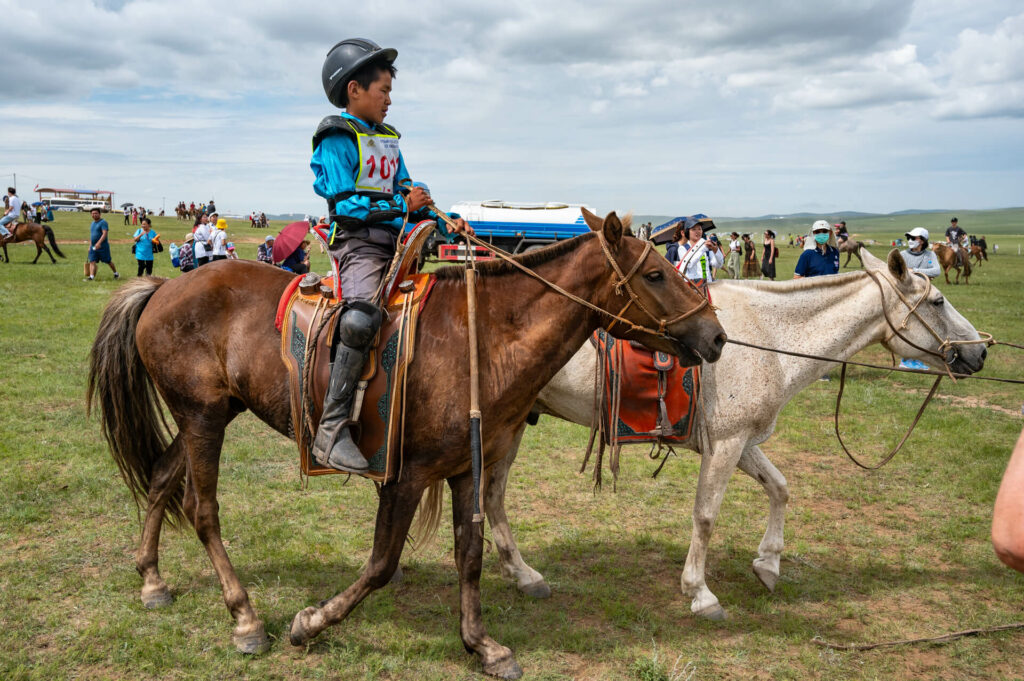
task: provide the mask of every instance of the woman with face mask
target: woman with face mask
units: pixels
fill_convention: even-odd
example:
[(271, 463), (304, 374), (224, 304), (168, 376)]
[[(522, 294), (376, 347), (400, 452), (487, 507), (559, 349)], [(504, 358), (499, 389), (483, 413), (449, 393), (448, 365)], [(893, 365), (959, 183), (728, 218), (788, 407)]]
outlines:
[[(908, 249), (901, 251), (901, 256), (911, 271), (920, 273), (932, 278), (937, 276), (942, 272), (937, 258), (929, 246), (929, 232), (921, 227), (917, 227), (904, 234), (908, 244)], [(919, 360), (904, 358), (899, 365), (902, 368), (920, 370), (928, 370), (928, 366)]]
[(929, 248), (929, 232), (921, 227), (917, 227), (905, 234), (908, 245), (908, 249), (901, 251), (901, 255), (911, 271), (921, 273), (931, 278), (938, 276), (942, 271), (934, 254)]
[(836, 238), (831, 224), (824, 220), (818, 220), (812, 225), (810, 237), (806, 242), (805, 248), (796, 265), (794, 279), (817, 276), (839, 273), (839, 253)]

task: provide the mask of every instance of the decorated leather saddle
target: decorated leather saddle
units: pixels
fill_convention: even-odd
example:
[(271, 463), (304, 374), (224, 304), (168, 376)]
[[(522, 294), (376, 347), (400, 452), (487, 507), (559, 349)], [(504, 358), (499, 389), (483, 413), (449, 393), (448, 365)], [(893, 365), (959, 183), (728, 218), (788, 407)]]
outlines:
[(598, 359), (595, 392), (595, 411), (587, 459), (591, 453), (596, 435), (600, 435), (599, 453), (595, 471), (595, 481), (600, 482), (600, 470), (604, 447), (611, 449), (610, 463), (613, 474), (618, 473), (618, 455), (623, 444), (650, 443), (658, 447), (681, 443), (691, 437), (697, 410), (700, 386), (700, 367), (681, 367), (674, 356), (660, 352), (653, 352), (634, 342), (615, 339), (601, 328), (590, 337), (590, 343), (595, 347)]
[[(422, 246), (436, 225), (426, 220), (416, 226), (400, 246), (384, 282), (383, 295), (384, 321), (363, 370), (353, 403), (353, 419), (359, 422), (354, 434), (357, 445), (368, 462), (369, 469), (363, 476), (383, 484), (395, 478), (401, 468), (401, 441), (404, 419), (404, 392), (406, 372), (414, 357), (417, 320), (433, 287), (434, 277), (417, 273)], [(282, 336), (281, 355), (288, 369), (292, 431), (299, 450), (300, 470), (307, 476), (343, 473), (333, 468), (321, 466), (313, 459), (311, 450), (322, 412), (323, 399), (330, 379), (330, 353), (336, 328), (335, 315), (343, 301), (335, 266), (334, 275), (323, 279), (314, 274), (296, 278), (281, 296), (276, 321)]]

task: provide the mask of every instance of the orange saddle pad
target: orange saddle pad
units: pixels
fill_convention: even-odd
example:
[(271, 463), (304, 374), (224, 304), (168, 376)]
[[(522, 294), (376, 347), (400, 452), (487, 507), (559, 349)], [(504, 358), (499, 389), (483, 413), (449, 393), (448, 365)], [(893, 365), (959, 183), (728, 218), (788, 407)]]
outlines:
[(590, 339), (598, 353), (598, 367), (602, 374), (603, 391), (600, 397), (603, 443), (612, 447), (623, 444), (659, 442), (676, 443), (684, 441), (691, 436), (698, 402), (700, 383), (700, 367), (681, 367), (675, 357), (666, 353), (653, 352), (630, 342), (615, 339), (600, 328)]

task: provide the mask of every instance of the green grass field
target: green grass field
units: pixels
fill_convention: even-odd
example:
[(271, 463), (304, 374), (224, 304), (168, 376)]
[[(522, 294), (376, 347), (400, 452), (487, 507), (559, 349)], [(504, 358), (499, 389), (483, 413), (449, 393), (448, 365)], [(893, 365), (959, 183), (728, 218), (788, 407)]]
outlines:
[[(858, 643), (927, 636), (1024, 620), (1024, 577), (1001, 566), (988, 541), (991, 509), (1005, 463), (1021, 427), (1022, 388), (976, 381), (945, 382), (909, 443), (890, 466), (871, 474), (847, 462), (830, 431), (836, 381), (811, 386), (788, 405), (764, 450), (788, 479), (791, 493), (781, 579), (774, 594), (766, 593), (749, 569), (764, 527), (768, 501), (759, 486), (741, 474), (732, 480), (709, 552), (708, 581), (731, 616), (721, 624), (694, 620), (678, 582), (688, 546), (698, 460), (689, 454), (670, 462), (655, 481), (643, 446), (625, 450), (617, 492), (593, 493), (589, 477), (576, 474), (586, 442), (585, 429), (548, 418), (529, 430), (509, 485), (509, 510), (525, 559), (546, 576), (555, 593), (548, 601), (531, 601), (499, 577), (494, 549), (486, 550), (482, 583), (485, 622), (495, 639), (513, 648), (529, 679), (1020, 679), (1023, 632), (1014, 631), (952, 642), (857, 653), (825, 650), (811, 639)], [(150, 612), (141, 605), (133, 555), (140, 534), (136, 511), (84, 402), (88, 353), (104, 303), (117, 285), (105, 267), (95, 283), (81, 282), (89, 219), (85, 215), (61, 214), (53, 227), (68, 259), (31, 265), (34, 247), (9, 246), (12, 263), (0, 263), (0, 624), (9, 637), (0, 654), (0, 679), (442, 679), (479, 677), (479, 663), (464, 651), (458, 633), (458, 588), (448, 519), (435, 544), (404, 558), (406, 580), (370, 596), (348, 619), (302, 650), (287, 646), (287, 629), (295, 612), (342, 589), (354, 579), (370, 548), (376, 497), (371, 483), (331, 476), (300, 486), (295, 446), (246, 413), (230, 426), (222, 457), (220, 488), (221, 518), (228, 551), (275, 643), (268, 654), (250, 659), (236, 653), (230, 641), (231, 622), (209, 560), (192, 531), (165, 531), (160, 565), (176, 599), (171, 608)], [(976, 271), (970, 286), (939, 286), (954, 305), (980, 329), (1023, 343), (1022, 307), (1024, 211), (958, 213), (968, 231), (984, 223), (1001, 253)], [(844, 399), (844, 437), (870, 459), (897, 441), (931, 382), (921, 377), (854, 369)], [(993, 347), (983, 375), (1024, 377), (1024, 351)], [(114, 260), (126, 277), (136, 268), (118, 216), (111, 217)], [(242, 257), (253, 258), (264, 233), (234, 221), (229, 232)], [(877, 239), (891, 238), (917, 224), (911, 215), (870, 233)], [(154, 220), (166, 244), (188, 228), (171, 218)], [(777, 271), (787, 277), (799, 253), (783, 246)], [(166, 252), (157, 256), (156, 275), (172, 274)], [(889, 355), (874, 347), (863, 358), (885, 362)], [(327, 259), (316, 252), (313, 267), (324, 272)], [(166, 361), (189, 361), (187, 347)]]

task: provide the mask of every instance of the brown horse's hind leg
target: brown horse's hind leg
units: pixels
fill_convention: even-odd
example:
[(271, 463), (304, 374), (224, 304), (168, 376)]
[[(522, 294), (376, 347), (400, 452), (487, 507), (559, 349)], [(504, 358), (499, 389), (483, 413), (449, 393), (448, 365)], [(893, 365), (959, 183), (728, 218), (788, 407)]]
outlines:
[(185, 510), (208, 554), (221, 584), (225, 603), (236, 623), (232, 638), (237, 650), (242, 653), (255, 654), (266, 652), (271, 647), (263, 625), (258, 617), (233, 567), (222, 542), (216, 495), (220, 452), (227, 422), (211, 425), (215, 417), (205, 413), (196, 415), (184, 422), (205, 424), (206, 433), (186, 432), (184, 441), (191, 466), (185, 494)]
[(388, 584), (399, 563), (400, 558), (412, 520), (424, 489), (422, 483), (413, 480), (414, 475), (408, 475), (403, 480), (385, 485), (380, 490), (374, 542), (370, 559), (365, 569), (356, 581), (343, 592), (322, 603), (320, 607), (308, 607), (296, 614), (291, 625), (289, 638), (292, 645), (303, 645), (331, 625), (341, 621), (370, 593)]
[[(52, 264), (56, 264), (57, 262), (49, 248), (49, 247), (44, 244), (41, 248), (51, 258)], [(39, 256), (37, 253), (37, 260)]]
[(159, 459), (156, 460), (151, 476), (148, 504), (140, 543), (136, 556), (136, 568), (144, 581), (141, 593), (141, 600), (146, 608), (155, 608), (170, 605), (173, 600), (171, 594), (158, 569), (159, 539), (167, 504), (181, 488), (181, 483), (185, 473), (185, 458), (179, 434)]
[(448, 480), (453, 494), (453, 511), (456, 563), (459, 575), (461, 597), (460, 608), (460, 632), (465, 648), (480, 655), (484, 672), (503, 679), (519, 679), (523, 673), (510, 649), (498, 643), (488, 635), (482, 621), (479, 583), (482, 563), (483, 532), (482, 523), (473, 523), (474, 487), (471, 474), (467, 473)]

